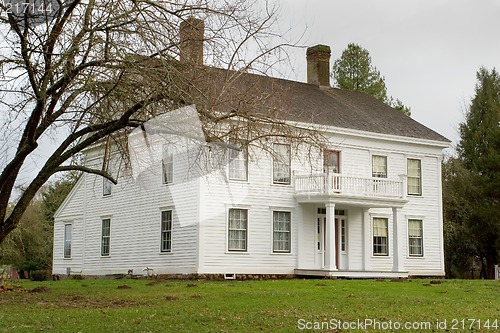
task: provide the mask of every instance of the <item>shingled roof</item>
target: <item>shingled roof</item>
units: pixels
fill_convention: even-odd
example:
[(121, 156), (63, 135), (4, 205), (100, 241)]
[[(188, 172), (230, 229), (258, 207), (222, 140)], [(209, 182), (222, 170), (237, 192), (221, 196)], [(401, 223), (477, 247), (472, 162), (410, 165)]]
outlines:
[(321, 87), (311, 84), (276, 78), (255, 74), (237, 72), (205, 66), (198, 67), (196, 77), (202, 77), (202, 83), (198, 82), (195, 85), (209, 87), (203, 91), (203, 97), (211, 100), (212, 108), (221, 111), (241, 108), (242, 101), (251, 101), (254, 112), (265, 113), (274, 112), (273, 116), (286, 120), (330, 126), (361, 131), (446, 142), (450, 142), (448, 139), (368, 94), (360, 92), (327, 87)]

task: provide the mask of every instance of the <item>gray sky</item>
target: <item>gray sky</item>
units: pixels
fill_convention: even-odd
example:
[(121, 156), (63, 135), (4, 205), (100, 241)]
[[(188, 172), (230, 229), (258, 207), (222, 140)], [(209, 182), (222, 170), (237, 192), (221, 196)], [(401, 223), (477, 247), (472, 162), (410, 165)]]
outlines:
[[(301, 44), (306, 45), (326, 44), (332, 48), (332, 65), (349, 43), (357, 43), (369, 51), (374, 64), (384, 76), (389, 95), (400, 99), (411, 108), (413, 118), (450, 139), (455, 145), (458, 140), (458, 125), (463, 119), (464, 112), (474, 94), (476, 72), (481, 66), (500, 69), (500, 0), (301, 0), (280, 0), (280, 30), (287, 31), (287, 38), (295, 40), (305, 31)], [(305, 49), (290, 51), (293, 73), (286, 73), (288, 79), (306, 81)]]

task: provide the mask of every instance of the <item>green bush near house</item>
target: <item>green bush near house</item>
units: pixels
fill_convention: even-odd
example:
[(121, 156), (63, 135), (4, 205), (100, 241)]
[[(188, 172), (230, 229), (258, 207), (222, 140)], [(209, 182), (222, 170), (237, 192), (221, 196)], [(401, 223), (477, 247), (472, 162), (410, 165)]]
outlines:
[[(435, 280), (419, 279), (400, 282), (371, 280), (314, 280), (214, 281), (134, 280), (130, 279), (108, 280), (69, 280), (36, 282), (25, 281), (0, 285), (0, 332), (32, 332), (37, 331), (60, 332), (264, 332), (341, 331), (328, 325), (372, 322), (373, 325), (392, 325), (409, 323), (415, 325), (430, 323), (431, 330), (424, 327), (398, 330), (402, 332), (444, 332), (444, 322), (448, 331), (453, 331), (452, 324), (460, 332), (469, 331), (498, 332), (500, 328), (500, 281), (484, 280)], [(340, 330), (347, 332), (365, 331), (369, 332), (392, 331), (375, 326)], [(307, 330), (316, 323), (324, 325), (323, 329)]]

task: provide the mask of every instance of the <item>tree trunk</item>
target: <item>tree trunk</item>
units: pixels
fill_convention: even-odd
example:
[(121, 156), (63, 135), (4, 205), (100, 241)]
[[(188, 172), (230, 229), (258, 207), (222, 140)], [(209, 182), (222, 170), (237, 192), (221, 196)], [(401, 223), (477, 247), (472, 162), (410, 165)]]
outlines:
[(495, 277), (495, 264), (497, 263), (496, 260), (496, 249), (490, 249), (486, 257), (486, 264), (487, 278), (490, 279), (494, 279)]

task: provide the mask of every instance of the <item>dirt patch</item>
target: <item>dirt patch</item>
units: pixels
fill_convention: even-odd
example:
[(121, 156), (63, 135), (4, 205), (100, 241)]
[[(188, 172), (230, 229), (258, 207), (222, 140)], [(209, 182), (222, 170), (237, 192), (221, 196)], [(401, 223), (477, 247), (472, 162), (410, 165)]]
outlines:
[(51, 290), (48, 288), (43, 286), (39, 286), (32, 289), (28, 291), (31, 293), (43, 293), (48, 292)]
[(164, 298), (168, 301), (175, 301), (179, 299), (179, 297), (175, 296), (171, 296), (169, 295)]
[(127, 285), (121, 285), (116, 288), (118, 289), (131, 289), (131, 287)]
[(153, 280), (146, 284), (146, 286), (154, 286), (159, 284), (165, 281), (164, 279), (157, 279)]
[(195, 284), (189, 283), (185, 286), (188, 288), (198, 287), (197, 286), (196, 284)]

